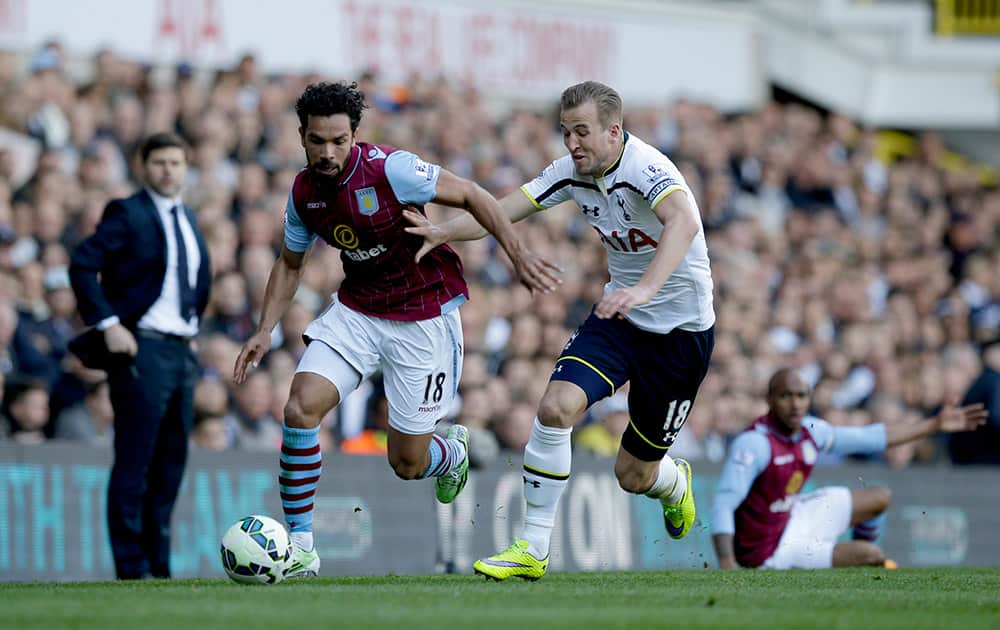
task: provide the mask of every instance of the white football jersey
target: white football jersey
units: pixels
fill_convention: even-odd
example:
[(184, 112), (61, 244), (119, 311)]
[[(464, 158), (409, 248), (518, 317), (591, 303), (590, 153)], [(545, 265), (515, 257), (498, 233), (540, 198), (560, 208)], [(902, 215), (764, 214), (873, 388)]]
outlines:
[(703, 331), (714, 325), (713, 288), (706, 242), (698, 207), (681, 173), (673, 163), (658, 150), (626, 132), (622, 153), (600, 178), (577, 175), (571, 156), (566, 155), (551, 164), (536, 178), (520, 188), (539, 209), (546, 209), (572, 198), (583, 212), (591, 226), (598, 232), (606, 249), (609, 265), (610, 281), (605, 287), (605, 295), (618, 288), (628, 288), (637, 284), (653, 258), (664, 227), (652, 208), (669, 194), (682, 189), (688, 195), (699, 229), (682, 262), (649, 303), (631, 309), (626, 318), (640, 329), (665, 334), (676, 328), (691, 331)]

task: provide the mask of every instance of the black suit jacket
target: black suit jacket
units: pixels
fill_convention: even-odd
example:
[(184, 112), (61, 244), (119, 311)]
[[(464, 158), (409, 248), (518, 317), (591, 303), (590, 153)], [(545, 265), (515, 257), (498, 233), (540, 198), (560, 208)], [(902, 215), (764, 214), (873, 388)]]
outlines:
[[(73, 253), (69, 274), (80, 312), (85, 324), (91, 326), (116, 314), (124, 325), (132, 329), (159, 297), (166, 271), (166, 242), (165, 229), (151, 197), (144, 189), (127, 198), (112, 200), (107, 206), (94, 234), (82, 242)], [(207, 304), (211, 282), (210, 262), (205, 244), (191, 208), (185, 208), (187, 219), (194, 231), (201, 256), (196, 288), (196, 312), (201, 317)]]

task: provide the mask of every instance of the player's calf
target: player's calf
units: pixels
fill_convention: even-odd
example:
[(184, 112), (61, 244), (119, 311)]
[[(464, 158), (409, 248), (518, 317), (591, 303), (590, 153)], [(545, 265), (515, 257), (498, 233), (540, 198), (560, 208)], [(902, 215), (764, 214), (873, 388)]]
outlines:
[(404, 480), (412, 480), (422, 478), (422, 474), (424, 467), (423, 463), (419, 461), (398, 460), (394, 462), (390, 461), (390, 464), (397, 477)]

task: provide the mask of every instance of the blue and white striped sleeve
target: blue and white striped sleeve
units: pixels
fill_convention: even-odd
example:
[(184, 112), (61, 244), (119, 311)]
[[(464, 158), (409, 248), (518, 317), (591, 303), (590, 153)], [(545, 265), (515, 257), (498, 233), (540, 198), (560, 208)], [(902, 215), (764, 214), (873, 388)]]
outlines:
[(317, 236), (309, 230), (302, 221), (295, 207), (292, 191), (290, 192), (288, 198), (285, 211), (284, 230), (284, 243), (288, 250), (299, 253), (305, 252)]
[(414, 154), (407, 151), (397, 150), (388, 155), (385, 161), (385, 173), (388, 181), (399, 202), (406, 204), (422, 205), (436, 198), (436, 186), (441, 169), (438, 165), (426, 162)]
[(735, 534), (735, 511), (745, 499), (755, 480), (767, 466), (770, 458), (770, 446), (767, 438), (762, 434), (755, 431), (748, 431), (739, 435), (732, 443), (719, 480), (710, 515), (710, 533), (715, 534)]

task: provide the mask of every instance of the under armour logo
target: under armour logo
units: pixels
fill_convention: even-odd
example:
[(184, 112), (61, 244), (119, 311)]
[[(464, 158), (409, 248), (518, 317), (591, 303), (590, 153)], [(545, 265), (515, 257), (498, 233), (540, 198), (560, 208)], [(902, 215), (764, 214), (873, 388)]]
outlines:
[(523, 477), (524, 484), (529, 485), (530, 485), (535, 488), (540, 488), (541, 484), (538, 480), (532, 480), (528, 479), (525, 475), (525, 477)]
[(595, 218), (599, 218), (599, 206), (594, 206), (592, 207), (585, 204), (581, 204), (582, 212), (586, 215), (590, 215)]

